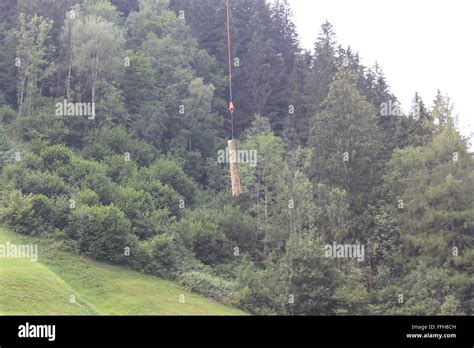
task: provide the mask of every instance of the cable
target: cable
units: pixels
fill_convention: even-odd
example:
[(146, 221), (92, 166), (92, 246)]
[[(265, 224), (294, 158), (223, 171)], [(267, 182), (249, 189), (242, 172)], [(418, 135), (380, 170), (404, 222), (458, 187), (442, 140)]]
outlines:
[(233, 113), (235, 109), (233, 101), (232, 80), (232, 75), (231, 52), (231, 44), (230, 25), (229, 0), (226, 0), (226, 12), (227, 26), (228, 60), (228, 69), (229, 91), (229, 99), (230, 97), (229, 106), (229, 111), (231, 115), (231, 131), (232, 139), (234, 139), (234, 128)]

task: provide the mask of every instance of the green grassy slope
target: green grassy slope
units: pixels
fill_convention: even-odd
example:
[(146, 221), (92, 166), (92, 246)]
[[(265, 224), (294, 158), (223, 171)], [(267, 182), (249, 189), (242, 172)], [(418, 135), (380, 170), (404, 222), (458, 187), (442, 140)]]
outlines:
[[(119, 267), (94, 261), (78, 255), (58, 250), (57, 245), (48, 241), (31, 238), (20, 237), (8, 230), (0, 227), (0, 244), (12, 243), (19, 244), (38, 244), (39, 259), (36, 263), (26, 259), (12, 258), (0, 258), (0, 314), (9, 315), (244, 315), (242, 311), (209, 300), (199, 295), (191, 293), (175, 283)], [(76, 303), (70, 303), (70, 295), (75, 295)], [(185, 303), (180, 303), (180, 295), (184, 295)]]

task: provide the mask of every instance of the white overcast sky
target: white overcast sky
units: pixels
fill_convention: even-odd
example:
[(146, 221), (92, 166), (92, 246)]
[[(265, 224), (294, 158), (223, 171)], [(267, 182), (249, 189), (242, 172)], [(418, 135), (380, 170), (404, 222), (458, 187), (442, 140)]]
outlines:
[(464, 136), (474, 136), (474, 91), (472, 87), (474, 80), (474, 1), (470, 0), (289, 0), (302, 47), (312, 49), (320, 30), (321, 24), (327, 19), (334, 27), (338, 43), (345, 47), (349, 46), (359, 54), (363, 65), (372, 66), (376, 60), (382, 68), (392, 89), (406, 111), (410, 107), (415, 91), (419, 92), (427, 106), (431, 106), (438, 87), (443, 94), (448, 94), (455, 106), (454, 114), (459, 114), (459, 127)]

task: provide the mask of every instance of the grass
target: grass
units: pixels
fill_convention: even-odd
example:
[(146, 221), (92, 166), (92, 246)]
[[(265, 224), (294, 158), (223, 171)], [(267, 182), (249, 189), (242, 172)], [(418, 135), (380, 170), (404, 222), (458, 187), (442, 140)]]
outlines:
[[(187, 291), (178, 284), (124, 268), (95, 261), (88, 258), (60, 250), (56, 242), (28, 237), (20, 237), (7, 229), (0, 227), (0, 244), (12, 243), (19, 244), (38, 244), (39, 259), (36, 263), (28, 259), (12, 258), (0, 258), (0, 314), (7, 315), (246, 315), (242, 311), (207, 299), (202, 296)], [(184, 303), (180, 303), (180, 295), (184, 295)], [(70, 301), (72, 294), (75, 298), (75, 304)]]

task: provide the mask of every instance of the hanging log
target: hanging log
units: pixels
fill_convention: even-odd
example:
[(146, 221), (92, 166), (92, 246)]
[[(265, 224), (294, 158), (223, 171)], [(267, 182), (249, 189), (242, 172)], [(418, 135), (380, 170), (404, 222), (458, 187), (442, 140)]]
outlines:
[(241, 192), (241, 187), (240, 183), (238, 163), (237, 158), (236, 143), (234, 139), (228, 141), (229, 158), (230, 166), (231, 181), (232, 189), (232, 196), (235, 197), (239, 197)]

